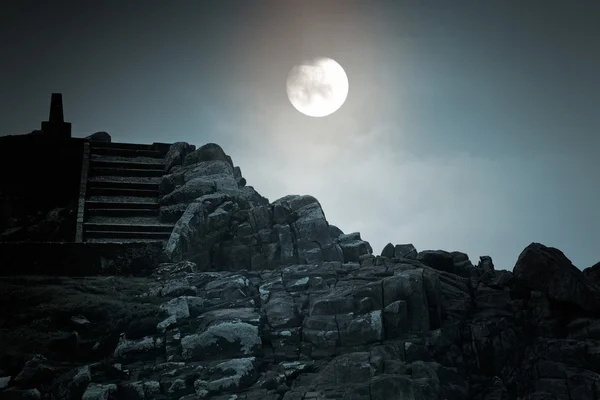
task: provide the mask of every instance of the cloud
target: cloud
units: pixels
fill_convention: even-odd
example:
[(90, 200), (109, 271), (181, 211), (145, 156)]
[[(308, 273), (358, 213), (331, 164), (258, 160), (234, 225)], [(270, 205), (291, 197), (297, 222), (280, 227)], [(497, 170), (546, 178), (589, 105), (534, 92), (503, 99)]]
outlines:
[[(422, 158), (401, 147), (403, 131), (399, 125), (381, 123), (363, 131), (359, 124), (351, 118), (310, 119), (290, 114), (282, 106), (278, 114), (263, 118), (256, 114), (247, 115), (243, 120), (220, 122), (216, 129), (226, 151), (241, 168), (248, 182), (271, 201), (288, 194), (312, 194), (321, 202), (329, 222), (348, 232), (359, 231), (378, 254), (386, 243), (413, 243), (420, 250), (440, 248), (467, 252), (476, 263), (480, 255), (492, 254), (499, 268), (512, 269), (517, 255), (524, 246), (511, 248), (507, 244), (507, 236), (518, 222), (511, 210), (519, 195), (511, 183), (511, 175), (500, 161), (464, 154)], [(303, 119), (302, 123), (294, 123), (298, 117)]]

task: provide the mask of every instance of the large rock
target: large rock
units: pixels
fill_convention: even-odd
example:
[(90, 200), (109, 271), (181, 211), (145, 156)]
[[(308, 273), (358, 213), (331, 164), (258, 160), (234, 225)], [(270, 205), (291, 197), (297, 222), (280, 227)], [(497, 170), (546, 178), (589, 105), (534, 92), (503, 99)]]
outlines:
[(298, 260), (297, 262), (301, 264), (322, 261), (341, 261), (343, 256), (338, 245), (334, 245), (330, 235), (329, 226), (319, 202), (313, 196), (301, 196), (295, 195), (285, 197), (277, 200), (272, 204), (275, 221), (284, 224), (288, 222), (292, 229)]
[(183, 215), (176, 224), (165, 247), (165, 253), (170, 260), (174, 262), (178, 262), (183, 260), (184, 256), (188, 255), (193, 249), (196, 238), (204, 233), (204, 205), (202, 201), (198, 201), (190, 204), (186, 209)]
[(175, 142), (169, 149), (169, 150), (165, 156), (164, 161), (166, 171), (171, 172), (174, 168), (182, 165), (187, 155), (195, 150), (195, 146), (189, 144), (185, 142)]
[(101, 132), (97, 132), (93, 134), (86, 137), (86, 139), (95, 142), (101, 142), (110, 143), (111, 141), (111, 137), (109, 133), (102, 131)]
[(191, 152), (186, 156), (184, 161), (184, 165), (190, 165), (205, 161), (223, 161), (229, 163), (233, 169), (233, 164), (230, 157), (226, 155), (223, 149), (217, 144), (213, 143), (209, 143), (202, 146), (196, 150)]
[[(197, 263), (204, 259), (202, 269), (266, 269), (281, 265), (327, 261), (359, 262), (361, 257), (373, 253), (369, 243), (361, 239), (359, 233), (344, 235), (339, 229), (330, 226), (319, 203), (314, 197), (296, 195), (283, 197), (270, 204), (251, 187), (246, 185), (240, 170), (217, 144), (208, 144), (188, 153), (182, 167), (163, 177), (160, 186), (160, 217), (165, 222), (178, 221), (165, 248), (165, 253), (168, 259), (175, 262), (192, 257)], [(177, 160), (186, 148), (185, 144), (177, 143), (171, 147), (169, 159)]]
[(399, 259), (403, 258), (410, 259), (416, 259), (418, 253), (416, 249), (413, 244), (399, 244), (394, 246), (392, 243), (388, 243), (382, 251), (381, 256), (389, 258), (395, 258)]
[(418, 253), (416, 257), (417, 260), (437, 270), (446, 272), (465, 277), (475, 277), (483, 274), (482, 269), (474, 267), (465, 253), (457, 252), (449, 252), (441, 250), (426, 250)]
[(592, 282), (583, 272), (573, 265), (570, 261), (560, 250), (537, 243), (532, 243), (523, 250), (518, 259), (513, 271), (514, 277), (523, 282), (531, 289), (543, 292), (552, 300), (576, 305), (582, 309), (588, 311), (600, 312), (600, 287)]

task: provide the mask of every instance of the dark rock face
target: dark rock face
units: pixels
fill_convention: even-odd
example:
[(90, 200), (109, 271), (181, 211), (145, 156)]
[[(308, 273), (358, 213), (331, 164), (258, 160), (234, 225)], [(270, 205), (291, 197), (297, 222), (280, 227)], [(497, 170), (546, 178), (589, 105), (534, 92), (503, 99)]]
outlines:
[(391, 243), (388, 243), (382, 251), (381, 256), (389, 258), (394, 258), (398, 259), (402, 258), (409, 259), (417, 259), (418, 252), (417, 251), (413, 244), (400, 244), (395, 246)]
[(226, 155), (222, 148), (218, 145), (213, 143), (208, 144), (204, 145), (197, 150), (189, 153), (185, 156), (184, 163), (185, 166), (195, 164), (200, 162), (209, 161), (221, 161), (228, 162), (233, 169), (233, 164), (231, 158)]
[(174, 168), (182, 165), (187, 155), (195, 150), (195, 146), (190, 145), (184, 142), (177, 142), (172, 145), (169, 150), (165, 158), (165, 170), (170, 173)]
[(583, 273), (591, 280), (595, 283), (599, 285), (600, 285), (600, 261), (592, 266), (587, 268), (583, 270)]
[(484, 273), (483, 269), (474, 267), (466, 254), (459, 252), (452, 252), (452, 253), (440, 250), (428, 250), (420, 252), (416, 255), (416, 259), (437, 270), (450, 273), (467, 278), (480, 276)]
[(174, 164), (162, 182), (161, 214), (178, 222), (164, 251), (170, 259), (145, 278), (108, 277), (64, 278), (17, 277), (0, 280), (0, 343), (15, 343), (0, 350), (0, 398), (31, 399), (214, 399), (277, 400), (356, 399), (374, 400), (403, 399), (438, 400), (447, 399), (571, 399), (594, 400), (600, 398), (600, 320), (596, 303), (600, 289), (590, 278), (592, 270), (582, 274), (560, 251), (534, 242), (523, 251), (513, 272), (495, 270), (491, 257), (482, 256), (476, 267), (465, 253), (436, 250), (417, 251), (413, 245), (387, 245), (380, 256), (373, 255), (370, 245), (357, 233), (345, 234), (327, 221), (319, 203), (313, 196), (287, 196), (270, 203), (240, 180), (241, 172), (219, 146), (211, 145), (194, 150), (179, 144), (173, 151)]
[(279, 266), (327, 261), (359, 262), (361, 256), (371, 254), (372, 250), (369, 244), (361, 239), (358, 233), (347, 235), (337, 228), (329, 225), (318, 201), (312, 196), (287, 196), (271, 203), (246, 184), (239, 167), (235, 167), (230, 157), (217, 144), (209, 144), (185, 155), (184, 166), (163, 177), (160, 187), (161, 220), (178, 222), (165, 249), (169, 259), (175, 262), (187, 259), (195, 261), (201, 270), (238, 270), (246, 268), (252, 270), (272, 269)]
[(541, 291), (551, 300), (573, 304), (584, 310), (600, 312), (600, 288), (589, 279), (583, 272), (573, 265), (567, 257), (558, 249), (546, 247), (538, 243), (532, 243), (520, 254), (514, 269), (514, 274), (516, 278), (524, 282), (530, 289)]
[[(35, 391), (54, 394), (55, 398), (82, 398), (150, 399), (213, 398), (280, 399), (343, 398), (506, 399), (571, 398), (594, 399), (600, 378), (600, 320), (585, 313), (566, 321), (562, 312), (543, 291), (529, 290), (527, 298), (521, 298), (514, 292), (512, 280), (501, 279), (509, 271), (494, 271), (493, 285), (434, 269), (416, 260), (365, 256), (358, 262), (330, 261), (292, 265), (271, 270), (202, 272), (194, 262), (163, 263), (149, 278), (108, 282), (105, 277), (87, 287), (66, 281), (58, 287), (73, 305), (61, 298), (45, 303), (56, 331), (31, 355), (0, 359), (8, 389), (3, 394), (25, 398)], [(131, 314), (98, 314), (97, 309), (117, 307), (110, 285), (119, 287), (118, 302), (130, 302)], [(30, 330), (45, 330), (44, 313), (35, 312), (35, 300), (31, 309), (21, 307), (20, 312), (34, 317)], [(77, 293), (88, 293), (95, 286), (94, 300), (107, 302), (101, 306), (72, 297)], [(0, 280), (0, 284), (18, 288), (19, 280)], [(33, 291), (36, 284), (22, 282)], [(20, 296), (32, 297), (25, 289)], [(61, 310), (61, 317), (51, 314)]]

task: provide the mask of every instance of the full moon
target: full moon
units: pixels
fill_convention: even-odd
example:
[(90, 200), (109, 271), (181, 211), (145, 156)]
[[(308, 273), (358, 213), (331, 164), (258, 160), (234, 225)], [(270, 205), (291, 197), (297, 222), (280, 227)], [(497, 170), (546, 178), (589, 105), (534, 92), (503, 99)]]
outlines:
[(323, 117), (331, 114), (338, 110), (343, 104), (348, 96), (349, 84), (347, 76), (341, 65), (335, 61), (329, 58), (317, 58), (302, 63), (293, 67), (288, 75), (286, 89), (288, 97), (291, 103), (297, 110), (306, 115), (313, 117)]

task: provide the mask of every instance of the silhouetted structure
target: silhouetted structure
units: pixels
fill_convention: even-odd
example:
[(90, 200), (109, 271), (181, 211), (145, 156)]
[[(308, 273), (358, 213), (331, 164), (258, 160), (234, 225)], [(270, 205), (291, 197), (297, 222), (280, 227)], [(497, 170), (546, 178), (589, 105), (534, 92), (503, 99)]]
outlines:
[(42, 131), (47, 134), (57, 137), (64, 138), (71, 138), (71, 123), (65, 122), (64, 119), (62, 99), (62, 93), (52, 93), (49, 117), (49, 121), (42, 121)]

